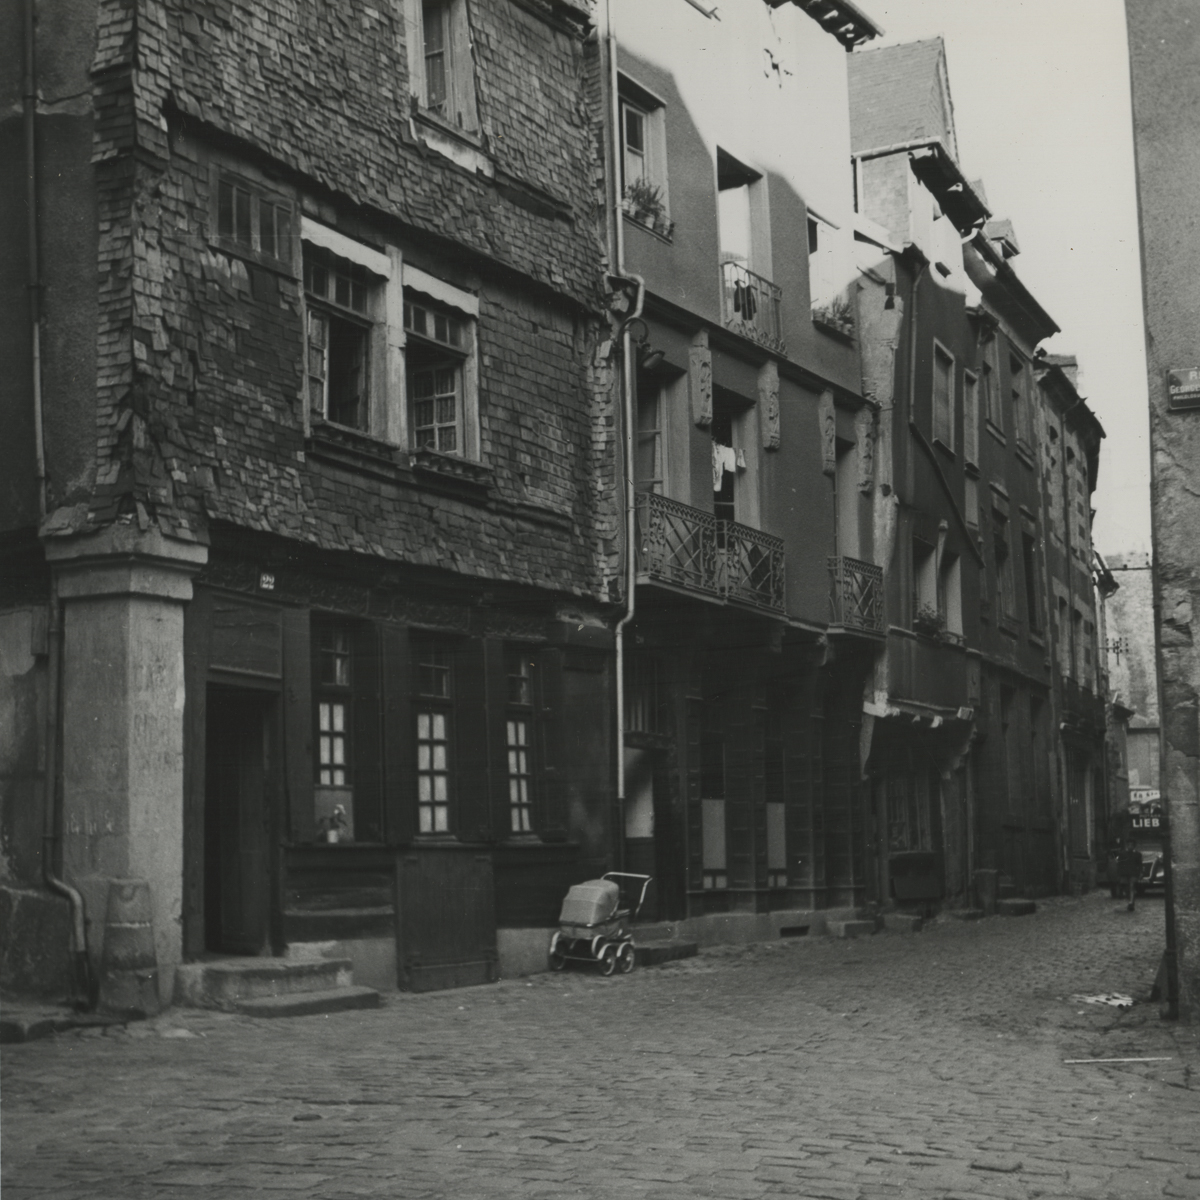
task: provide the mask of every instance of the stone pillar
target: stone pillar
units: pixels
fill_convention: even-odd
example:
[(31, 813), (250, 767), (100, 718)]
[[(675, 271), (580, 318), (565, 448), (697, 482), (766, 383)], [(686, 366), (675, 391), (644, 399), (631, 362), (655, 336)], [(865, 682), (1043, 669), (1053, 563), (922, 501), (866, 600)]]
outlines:
[(192, 597), (192, 577), (207, 560), (207, 547), (121, 524), (87, 536), (46, 540), (46, 554), (54, 569), (63, 622), (62, 671), (63, 873), (82, 892), (87, 906), (89, 953), (94, 971), (100, 968), (109, 882), (113, 879), (141, 878), (149, 883), (161, 1002), (169, 1005), (175, 966), (181, 961), (183, 872), (184, 606)]

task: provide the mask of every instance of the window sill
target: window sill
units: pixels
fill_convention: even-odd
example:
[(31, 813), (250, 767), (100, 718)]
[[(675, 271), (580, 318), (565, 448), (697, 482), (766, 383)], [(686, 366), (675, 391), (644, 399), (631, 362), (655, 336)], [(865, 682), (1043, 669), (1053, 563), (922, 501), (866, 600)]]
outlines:
[(483, 140), (479, 135), (457, 127), (425, 109), (415, 109), (412, 119), (414, 131), (419, 140), (430, 149), (469, 171), (493, 178), (495, 170), (493, 162), (485, 149)]
[(988, 433), (1000, 444), (1006, 446), (1007, 444), (1007, 438), (1002, 430), (989, 420), (985, 420), (985, 427)]
[(1018, 638), (1019, 632), (1018, 624), (1015, 619), (1007, 617), (1000, 617), (997, 622), (997, 627), (998, 631), (1014, 639)]
[(230, 237), (212, 234), (208, 239), (209, 246), (225, 255), (234, 257), (290, 279), (295, 279), (296, 275), (291, 261), (283, 260), (254, 249)]
[(848, 345), (855, 341), (855, 327), (853, 322), (837, 322), (814, 311), (812, 315), (812, 324), (816, 330), (838, 341)]
[(1015, 444), (1016, 455), (1028, 468), (1036, 470), (1036, 464), (1032, 448), (1022, 439), (1018, 438)]
[(673, 245), (673, 237), (675, 222), (667, 217), (644, 219), (626, 210), (623, 215), (627, 222), (649, 235), (669, 245)]
[(934, 438), (932, 443), (941, 453), (952, 461), (957, 461), (957, 456), (953, 448), (938, 438)]
[(1045, 639), (1041, 632), (1036, 630), (1030, 630), (1028, 637), (1029, 642), (1034, 645), (1044, 649), (1046, 645)]
[(395, 480), (403, 465), (398, 447), (364, 432), (321, 419), (315, 419), (306, 446), (306, 456), (338, 466)]
[(475, 499), (486, 499), (489, 493), (493, 476), (492, 468), (461, 456), (437, 451), (426, 447), (410, 451), (410, 462), (414, 473), (425, 483), (434, 483), (466, 498)]
[(978, 480), (981, 475), (981, 471), (978, 465), (969, 459), (964, 458), (964, 471), (968, 477)]

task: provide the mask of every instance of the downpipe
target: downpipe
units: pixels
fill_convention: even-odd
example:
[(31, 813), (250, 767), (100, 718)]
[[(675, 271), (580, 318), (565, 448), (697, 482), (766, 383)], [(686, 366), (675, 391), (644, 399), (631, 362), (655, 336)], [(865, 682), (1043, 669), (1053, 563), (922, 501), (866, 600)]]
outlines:
[[(85, 907), (82, 895), (56, 874), (56, 860), (61, 843), (61, 781), (59, 731), (61, 719), (62, 616), (57, 594), (57, 581), (52, 574), (48, 604), (48, 640), (46, 724), (44, 734), (42, 872), (45, 887), (69, 901), (72, 919), (72, 959), (76, 992), (90, 1009), (96, 1004), (96, 990), (87, 953)], [(45, 521), (48, 506), (40, 336), (41, 307), (36, 136), (37, 81), (35, 0), (24, 0), (24, 59), (22, 101), (26, 180), (28, 272), (31, 348), (31, 379), (34, 422), (39, 526)]]

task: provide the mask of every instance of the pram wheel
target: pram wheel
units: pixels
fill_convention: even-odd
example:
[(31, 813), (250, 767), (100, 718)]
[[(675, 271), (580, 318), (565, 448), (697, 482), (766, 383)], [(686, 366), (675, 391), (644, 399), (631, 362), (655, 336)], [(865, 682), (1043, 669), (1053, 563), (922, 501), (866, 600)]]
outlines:
[(617, 952), (617, 966), (621, 974), (628, 974), (634, 969), (635, 961), (635, 953), (634, 946), (632, 942), (623, 943)]
[(599, 958), (600, 973), (605, 976), (612, 976), (616, 970), (618, 959), (618, 947), (612, 943), (607, 943), (601, 950)]
[(565, 969), (566, 959), (564, 955), (556, 949), (552, 949), (549, 954), (549, 966), (551, 971), (560, 972)]

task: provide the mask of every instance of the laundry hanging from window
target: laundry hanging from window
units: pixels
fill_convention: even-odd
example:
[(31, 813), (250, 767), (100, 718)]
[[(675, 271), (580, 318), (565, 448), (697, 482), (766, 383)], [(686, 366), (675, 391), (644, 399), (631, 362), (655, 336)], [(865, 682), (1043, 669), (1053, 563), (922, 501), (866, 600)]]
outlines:
[[(713, 490), (718, 493), (723, 486), (725, 472), (733, 473), (739, 466), (739, 456), (740, 452), (731, 447), (714, 442), (712, 446)], [(744, 455), (740, 464), (744, 466)]]
[(758, 302), (754, 288), (748, 282), (739, 282), (734, 285), (733, 302), (734, 312), (740, 314), (745, 321), (753, 321), (757, 310)]

